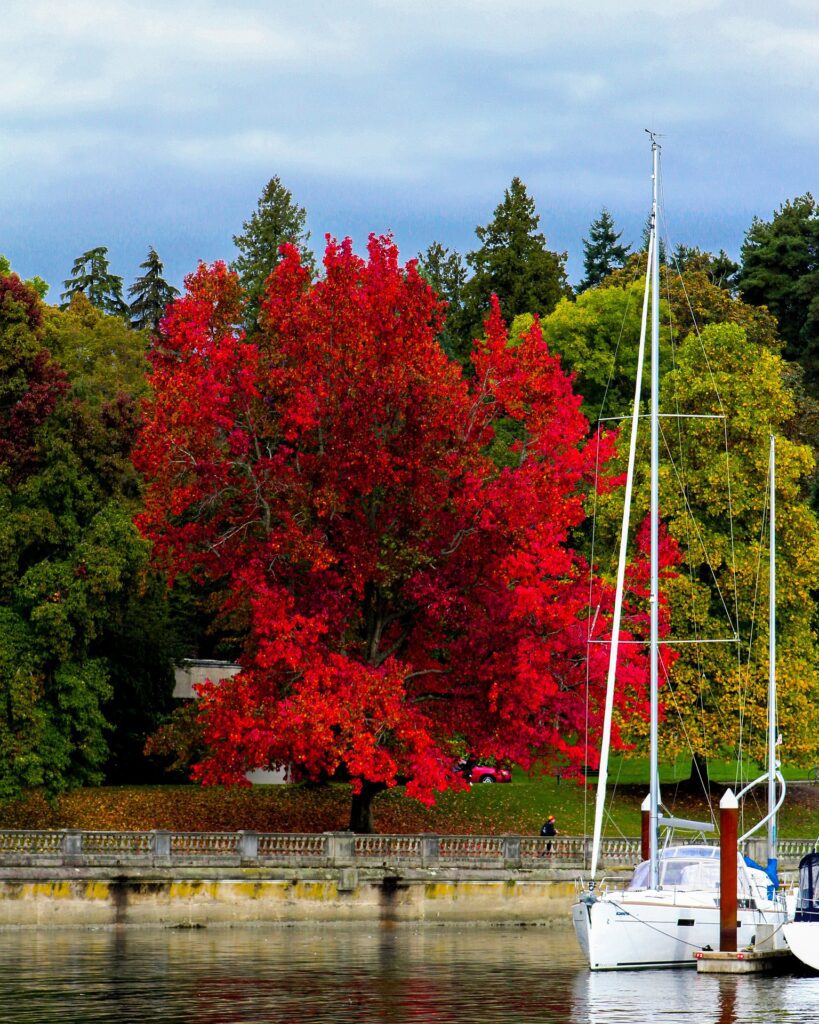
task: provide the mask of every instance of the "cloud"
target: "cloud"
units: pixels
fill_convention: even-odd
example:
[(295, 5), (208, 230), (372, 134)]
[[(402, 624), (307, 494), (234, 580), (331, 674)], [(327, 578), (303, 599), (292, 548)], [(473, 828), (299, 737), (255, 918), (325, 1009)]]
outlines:
[(801, 85), (816, 90), (819, 83), (819, 18), (814, 7), (813, 27), (809, 24), (797, 27), (784, 25), (771, 18), (729, 18), (723, 23), (724, 40), (731, 45), (731, 51), (749, 60), (750, 66), (758, 71), (760, 65), (773, 71), (777, 77), (798, 78)]
[(487, 137), (491, 136), (491, 125), (472, 125), (471, 140), (431, 126), (410, 136), (385, 126), (380, 130), (363, 126), (306, 133), (287, 133), (271, 130), (227, 131), (205, 137), (194, 135), (170, 140), (166, 150), (167, 157), (190, 169), (216, 163), (224, 167), (259, 166), (305, 171), (318, 178), (334, 178), (363, 182), (422, 182), (441, 168), (478, 158)]
[(226, 95), (234, 82), (251, 82), (258, 73), (290, 74), (308, 71), (328, 61), (338, 67), (357, 56), (351, 35), (343, 24), (329, 21), (318, 30), (300, 19), (277, 18), (270, 7), (234, 6), (184, 3), (178, 4), (108, 0), (102, 4), (88, 0), (29, 0), (24, 4), (13, 0), (4, 7), (0, 53), (4, 74), (0, 110), (17, 118), (73, 112), (75, 116), (130, 108), (138, 98), (145, 108), (176, 111), (203, 108), (201, 97), (210, 97), (217, 83)]
[[(0, 43), (2, 137), (0, 211), (4, 224), (64, 218), (82, 192), (84, 216), (112, 224), (118, 216), (149, 235), (158, 229), (142, 217), (149, 194), (190, 195), (195, 216), (198, 189), (226, 223), (189, 224), (189, 233), (229, 236), (236, 229), (237, 181), (250, 194), (279, 173), (298, 199), (309, 188), (322, 197), (321, 217), (342, 232), (352, 210), (411, 230), (437, 238), (439, 223), (485, 223), (514, 173), (524, 178), (540, 204), (561, 219), (568, 246), (573, 233), (579, 240), (598, 208), (635, 209), (642, 203), (645, 165), (644, 127), (666, 132), (669, 179), (688, 210), (762, 202), (762, 213), (783, 201), (782, 188), (809, 189), (817, 155), (819, 13), (814, 0), (744, 0), (680, 0), (660, 6), (653, 0), (362, 0), (342, 5), (319, 0), (108, 0), (4, 0)], [(49, 238), (30, 237), (24, 244), (49, 252)]]
[(327, 22), (332, 31), (317, 31), (301, 18), (288, 17), (285, 5), (269, 5), (206, 3), (160, 3), (155, 1), (108, 0), (102, 5), (94, 0), (64, 0), (59, 5), (47, 0), (28, 0), (24, 4), (11, 0), (6, 17), (17, 43), (35, 35), (42, 41), (73, 51), (87, 52), (98, 48), (107, 54), (134, 58), (160, 54), (175, 62), (196, 63), (282, 62), (289, 65), (306, 63), (318, 57), (343, 55), (349, 49), (349, 41), (339, 23)]

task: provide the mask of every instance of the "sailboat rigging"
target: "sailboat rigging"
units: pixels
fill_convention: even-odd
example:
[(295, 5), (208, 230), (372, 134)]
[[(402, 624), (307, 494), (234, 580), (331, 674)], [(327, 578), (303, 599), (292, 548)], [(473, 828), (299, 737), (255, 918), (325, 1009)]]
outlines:
[[(655, 135), (650, 132), (652, 155), (652, 202), (644, 295), (616, 587), (591, 860), (591, 882), (580, 894), (572, 910), (576, 934), (592, 970), (693, 965), (696, 950), (717, 947), (719, 939), (719, 847), (704, 844), (660, 847), (660, 830), (677, 828), (703, 832), (712, 830), (714, 825), (661, 814), (659, 778), (659, 468), (659, 301), (658, 181), (660, 148)], [(649, 848), (647, 861), (637, 867), (626, 891), (597, 885), (620, 628), (641, 393), (649, 307), (650, 311), (650, 499), (649, 660), (650, 708), (649, 795), (647, 799)], [(784, 946), (780, 927), (791, 915), (776, 887), (776, 812), (784, 797), (784, 783), (775, 763), (775, 673), (774, 447), (771, 439), (771, 558), (769, 720), (769, 772), (743, 789), (739, 797), (763, 780), (769, 783), (768, 815), (741, 838), (741, 842), (767, 822), (769, 830), (767, 871), (738, 855), (739, 944), (749, 946), (766, 935), (770, 942)]]

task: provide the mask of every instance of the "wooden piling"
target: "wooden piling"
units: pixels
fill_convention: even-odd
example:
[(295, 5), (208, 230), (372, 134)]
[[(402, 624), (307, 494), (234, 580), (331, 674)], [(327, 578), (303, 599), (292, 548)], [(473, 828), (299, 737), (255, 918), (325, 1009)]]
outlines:
[(720, 952), (737, 952), (737, 848), (738, 802), (730, 787), (720, 800)]

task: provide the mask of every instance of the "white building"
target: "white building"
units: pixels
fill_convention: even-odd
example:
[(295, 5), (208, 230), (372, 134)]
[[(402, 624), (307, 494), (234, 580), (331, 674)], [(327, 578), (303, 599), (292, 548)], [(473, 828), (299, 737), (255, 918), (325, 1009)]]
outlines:
[[(232, 677), (241, 671), (240, 665), (224, 661), (204, 659), (191, 659), (183, 662), (175, 668), (175, 684), (173, 694), (175, 698), (184, 700), (197, 699), (197, 694), (193, 687), (208, 680), (219, 682)], [(287, 781), (287, 769), (272, 771), (258, 769), (247, 773), (246, 778), (253, 784), (281, 784)]]

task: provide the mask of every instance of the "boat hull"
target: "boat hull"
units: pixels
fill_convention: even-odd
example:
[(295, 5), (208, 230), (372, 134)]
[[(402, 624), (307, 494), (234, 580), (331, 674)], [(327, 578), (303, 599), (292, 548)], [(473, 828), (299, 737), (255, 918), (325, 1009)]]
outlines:
[(783, 931), (785, 940), (791, 952), (802, 962), (814, 970), (819, 972), (819, 921), (794, 921), (784, 926)]
[[(665, 893), (658, 893), (655, 899), (649, 891), (638, 899), (619, 894), (613, 899), (605, 895), (593, 902), (578, 901), (573, 905), (572, 916), (577, 938), (592, 970), (614, 970), (695, 967), (695, 952), (705, 949), (719, 949), (720, 913), (712, 898), (709, 907), (704, 900), (668, 898)], [(763, 932), (768, 935), (786, 920), (783, 913), (741, 909), (738, 913), (737, 947), (741, 949), (758, 943)], [(784, 948), (780, 930), (779, 945)]]

